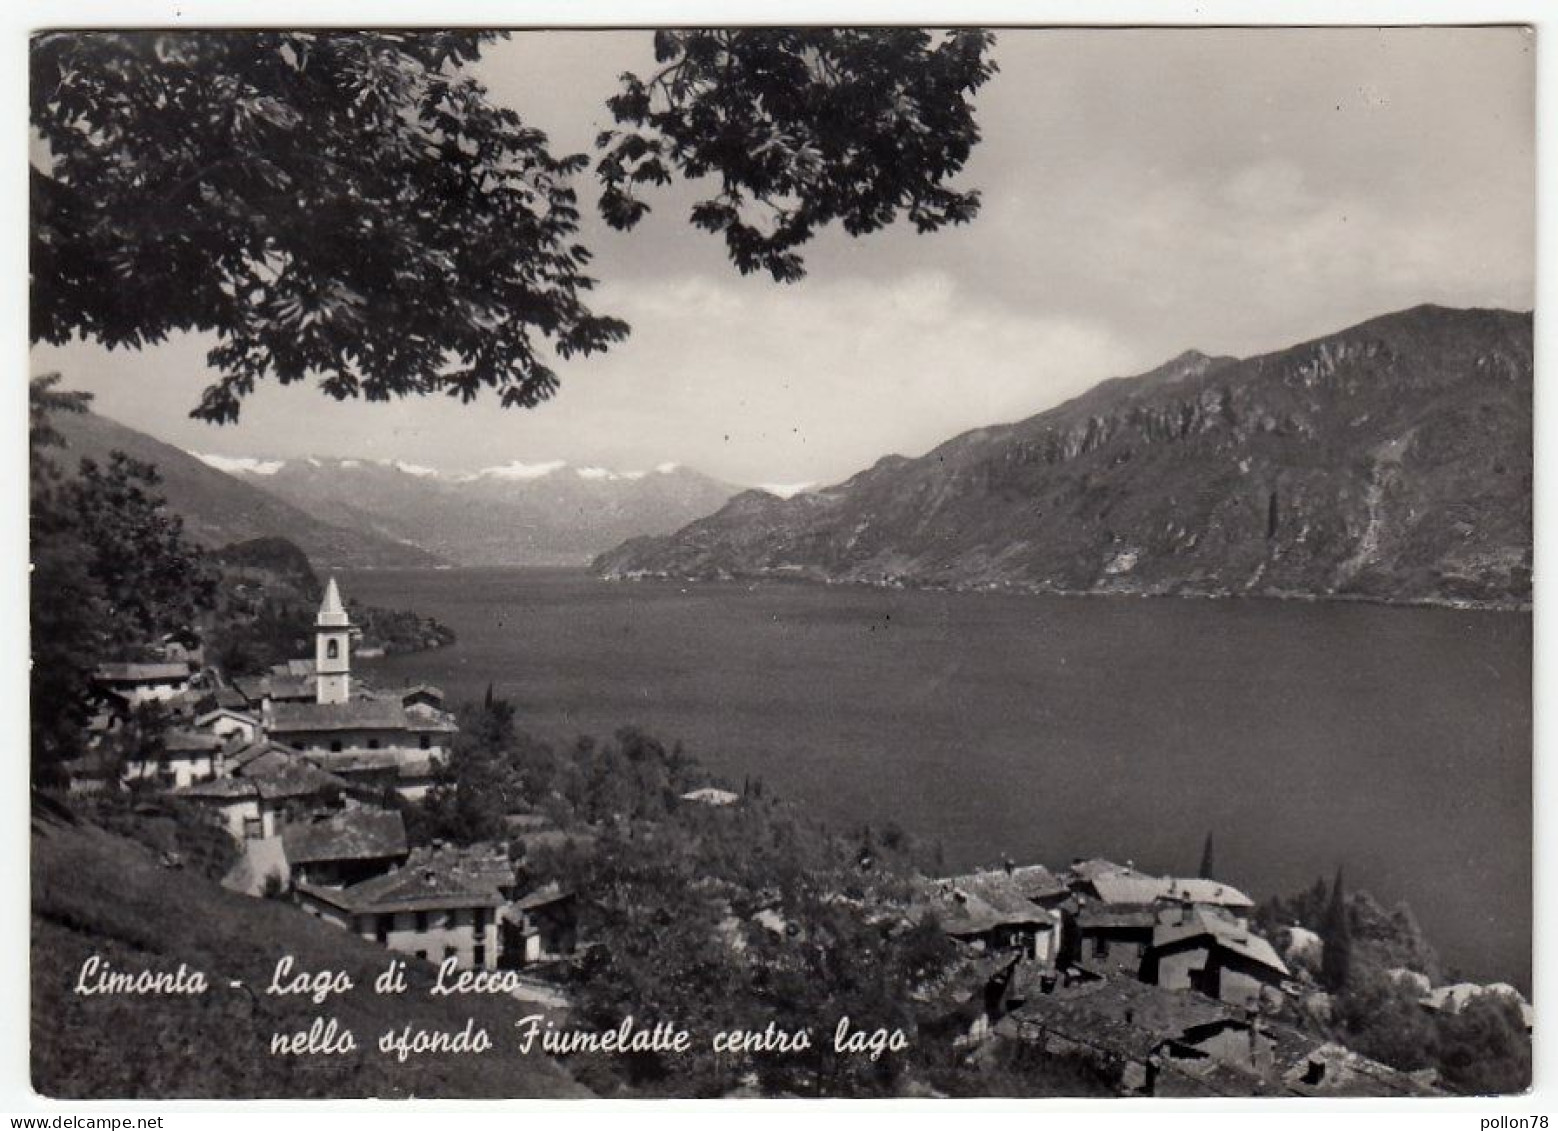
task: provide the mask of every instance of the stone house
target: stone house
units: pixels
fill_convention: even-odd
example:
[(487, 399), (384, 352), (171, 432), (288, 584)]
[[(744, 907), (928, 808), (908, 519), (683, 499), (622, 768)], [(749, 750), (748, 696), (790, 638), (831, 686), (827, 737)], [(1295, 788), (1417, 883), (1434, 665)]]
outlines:
[(1281, 1003), (1281, 983), (1289, 977), (1289, 971), (1270, 943), (1237, 921), (1199, 909), (1186, 908), (1177, 913), (1171, 912), (1153, 930), (1150, 944), (1141, 964), (1141, 979), (1168, 989), (1190, 989), (1239, 1008), (1257, 1009), (1266, 1003)]
[(512, 869), (468, 854), (433, 851), (414, 852), (404, 866), (385, 874), (341, 889), (300, 883), (294, 893), (299, 906), (307, 913), (395, 951), (437, 963), (453, 957), (461, 968), (495, 969), (499, 954), (499, 911), (508, 901), (504, 888), (513, 884)]
[(1158, 920), (1156, 908), (1150, 904), (1090, 902), (1075, 913), (1071, 936), (1075, 945), (1068, 946), (1067, 955), (1070, 960), (1100, 971), (1112, 970), (1136, 976), (1151, 945)]
[(1050, 967), (1056, 963), (1061, 949), (1062, 921), (1059, 913), (1040, 906), (1026, 895), (1023, 887), (1007, 870), (992, 870), (930, 881), (922, 888), (922, 900), (947, 934), (981, 951), (992, 953), (1014, 952), (1024, 958)]
[(163, 703), (190, 692), (195, 671), (190, 662), (181, 660), (172, 662), (115, 662), (100, 664), (92, 675), (94, 687), (131, 709), (151, 703)]
[(405, 863), (409, 854), (403, 818), (399, 812), (349, 803), (345, 809), (330, 813), (318, 813), (286, 823), (281, 832), (286, 859), (293, 882), (318, 886), (349, 886), (388, 872)]
[(215, 811), (233, 838), (243, 841), (274, 837), (289, 817), (300, 815), (322, 806), (338, 806), (350, 790), (349, 783), (314, 766), (293, 751), (263, 741), (228, 755), (228, 775), (197, 783), (175, 790), (175, 795)]

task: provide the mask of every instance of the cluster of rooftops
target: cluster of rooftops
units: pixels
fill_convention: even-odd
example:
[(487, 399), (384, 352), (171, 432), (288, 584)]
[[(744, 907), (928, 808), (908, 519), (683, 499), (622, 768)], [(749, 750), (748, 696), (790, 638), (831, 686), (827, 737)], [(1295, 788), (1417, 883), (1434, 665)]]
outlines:
[(1248, 923), (1254, 902), (1239, 889), (1215, 879), (1153, 875), (1103, 859), (1077, 860), (1061, 872), (1037, 865), (1003, 867), (922, 882), (916, 900), (970, 955), (964, 975), (948, 982), (958, 1040), (974, 1044), (996, 1037), (1091, 1060), (1126, 1094), (1182, 1095), (1341, 1094), (1428, 1094), (1434, 1089), (1432, 1080), (1400, 1072), (1276, 1021), (1286, 998), (1300, 989), (1281, 954)]
[[(518, 964), (546, 959), (572, 949), (571, 894), (553, 887), (521, 892), (516, 868), (501, 848), (410, 847), (403, 817), (389, 794), (416, 801), (433, 784), (458, 727), (439, 688), (425, 683), (387, 690), (375, 689), (351, 672), (353, 629), (333, 577), (326, 587), (316, 621), (315, 657), (278, 663), (260, 674), (229, 679), (206, 667), (196, 642), (169, 639), (161, 660), (102, 664), (96, 671), (98, 749), (69, 767), (76, 790), (102, 788), (107, 774), (148, 781), (213, 812), (243, 849), (225, 885), (252, 895), (287, 889), (303, 910), (390, 947), (427, 957), (451, 956), (463, 966), (493, 967), (507, 941)], [(114, 735), (148, 705), (169, 722), (154, 750), (132, 755), (122, 767), (107, 755)]]
[[(98, 708), (92, 727), (99, 748), (66, 768), (87, 789), (113, 769), (104, 752), (112, 747), (113, 733), (126, 727), (139, 709), (152, 708), (169, 724), (156, 751), (132, 755), (124, 771), (129, 778), (153, 778), (199, 797), (216, 797), (292, 788), (286, 781), (276, 782), (279, 760), (254, 762), (261, 754), (290, 751), (303, 755), (316, 770), (346, 778), (371, 779), (414, 798), (424, 791), (458, 728), (440, 689), (428, 684), (377, 690), (351, 672), (352, 627), (333, 577), (329, 580), (316, 619), (316, 657), (288, 660), (258, 675), (229, 678), (206, 666), (198, 641), (169, 637), (162, 642), (163, 658), (152, 662), (116, 662), (99, 665), (94, 679)], [(297, 769), (281, 777), (308, 778), (307, 770)]]

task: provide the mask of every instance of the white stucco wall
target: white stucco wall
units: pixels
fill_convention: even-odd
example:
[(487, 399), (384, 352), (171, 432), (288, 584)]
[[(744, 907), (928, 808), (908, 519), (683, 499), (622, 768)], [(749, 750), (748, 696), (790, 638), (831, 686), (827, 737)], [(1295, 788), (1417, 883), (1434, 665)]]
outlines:
[(384, 945), (397, 952), (414, 955), (419, 953), (436, 965), (452, 952), (462, 968), (475, 968), (476, 964), (475, 948), (479, 944), (484, 947), (481, 966), (487, 969), (496, 968), (498, 945), (495, 908), (481, 908), (484, 924), (480, 933), (473, 929), (475, 908), (460, 908), (426, 912), (426, 929), (419, 929), (417, 913), (402, 911), (393, 913), (367, 914), (358, 917), (358, 930), (363, 938), (378, 942), (380, 920), (388, 920)]

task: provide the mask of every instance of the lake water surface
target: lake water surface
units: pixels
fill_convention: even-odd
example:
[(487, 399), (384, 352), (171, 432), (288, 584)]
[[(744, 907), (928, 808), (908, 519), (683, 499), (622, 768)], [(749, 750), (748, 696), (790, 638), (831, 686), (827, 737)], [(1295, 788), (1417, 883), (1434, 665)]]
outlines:
[(384, 684), (427, 678), (456, 700), (479, 697), (489, 683), (520, 706), (522, 725), (542, 736), (605, 735), (627, 722), (684, 745), (706, 765), (737, 784), (749, 774), (838, 824), (897, 822), (920, 839), (941, 841), (950, 868), (995, 863), (1003, 856), (1055, 865), (1096, 853), (1150, 870), (1194, 872), (1206, 832), (1214, 832), (1219, 876), (1259, 896), (1294, 891), (1344, 864), (1349, 884), (1410, 905), (1445, 958), (1469, 976), (1529, 986), (1531, 935), (1531, 620), (1530, 615), (1298, 602), (996, 596), (818, 586), (601, 582), (575, 570), (378, 570), (341, 576), (350, 597), (436, 616), (457, 631), (460, 643), (444, 651), (363, 662)]

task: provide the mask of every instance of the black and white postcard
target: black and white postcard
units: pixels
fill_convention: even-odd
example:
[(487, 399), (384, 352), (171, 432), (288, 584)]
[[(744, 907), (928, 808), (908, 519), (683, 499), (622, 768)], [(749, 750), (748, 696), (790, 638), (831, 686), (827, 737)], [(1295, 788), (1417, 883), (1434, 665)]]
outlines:
[(1533, 323), (1537, 269), (1536, 32), (1528, 26), (1147, 27), (690, 26), (595, 29), (38, 27), (29, 34), (30, 1079), (49, 1100), (966, 1098), (1394, 1099), (1521, 1095), (1533, 1084)]

